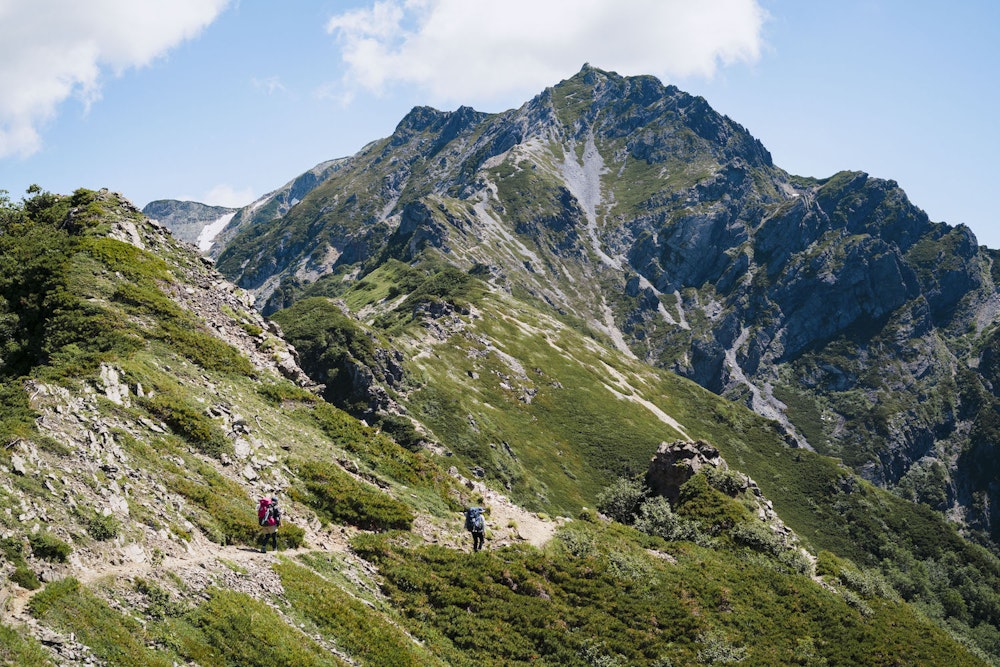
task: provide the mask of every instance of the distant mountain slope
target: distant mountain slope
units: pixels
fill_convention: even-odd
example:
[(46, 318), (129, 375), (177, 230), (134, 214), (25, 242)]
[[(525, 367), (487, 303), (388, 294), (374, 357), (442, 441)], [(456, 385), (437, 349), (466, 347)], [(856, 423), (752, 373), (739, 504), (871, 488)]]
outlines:
[(316, 187), (325, 181), (340, 168), (342, 160), (331, 160), (320, 163), (281, 187), (261, 197), (250, 205), (239, 210), (226, 226), (215, 236), (215, 243), (211, 249), (211, 257), (217, 257), (223, 251), (227, 243), (242, 227), (273, 219), (286, 213)]
[(992, 484), (1000, 435), (996, 383), (983, 369), (992, 368), (1000, 303), (996, 285), (995, 252), (979, 246), (967, 227), (931, 222), (894, 182), (845, 171), (824, 179), (793, 177), (774, 165), (767, 150), (743, 128), (699, 99), (649, 77), (623, 77), (588, 66), (514, 110), (488, 115), (464, 107), (449, 113), (418, 106), (401, 121), (393, 134), (344, 159), (295, 206), (236, 224), (217, 260), (221, 272), (256, 294), (268, 315), (306, 294), (324, 292), (323, 280), (358, 280), (390, 259), (416, 264), (434, 258), (488, 279), (493, 288), (529, 297), (561, 317), (577, 318), (596, 335), (649, 364), (672, 370), (782, 423), (791, 442), (841, 458), (870, 480), (946, 512), (975, 530), (999, 535), (1000, 488)]
[(190, 201), (166, 200), (157, 200), (148, 203), (142, 210), (143, 214), (167, 227), (177, 238), (197, 246), (203, 252), (207, 252), (211, 247), (216, 237), (223, 227), (228, 224), (238, 209), (216, 206), (212, 206)]
[[(338, 282), (342, 303), (321, 296), (301, 301), (283, 315), (314, 374), (325, 368), (327, 387), (311, 385), (278, 327), (251, 309), (252, 296), (222, 279), (209, 262), (112, 192), (79, 190), (69, 197), (39, 193), (19, 206), (0, 201), (0, 597), (0, 657), (13, 665), (494, 665), (511, 664), (655, 666), (741, 660), (748, 664), (884, 664), (981, 665), (998, 658), (1000, 560), (964, 540), (935, 513), (872, 487), (829, 458), (789, 447), (774, 424), (685, 380), (643, 364), (538, 306), (445, 264), (386, 262), (361, 281)], [(715, 441), (734, 469), (712, 466), (690, 477), (671, 506), (626, 478), (601, 491), (619, 472), (642, 471), (657, 438), (681, 435)], [(423, 431), (423, 444), (406, 438), (406, 447), (327, 403), (315, 391), (353, 403), (364, 400)], [(254, 501), (264, 495), (279, 495), (284, 509), (280, 555), (258, 553)], [(488, 509), (488, 549), (472, 555), (458, 510), (474, 502)], [(503, 482), (534, 505), (573, 512), (573, 519), (533, 515), (501, 495)], [(603, 507), (626, 526), (579, 505)], [(751, 470), (759, 487), (737, 470)]]

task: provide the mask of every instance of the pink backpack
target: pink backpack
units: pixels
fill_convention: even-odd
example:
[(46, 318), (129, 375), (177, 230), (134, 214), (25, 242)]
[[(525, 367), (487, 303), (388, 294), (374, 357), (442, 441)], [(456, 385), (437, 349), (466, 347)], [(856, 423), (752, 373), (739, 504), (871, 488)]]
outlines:
[(274, 525), (274, 520), (271, 516), (270, 508), (271, 502), (269, 498), (261, 498), (259, 502), (258, 511), (258, 520), (260, 526)]

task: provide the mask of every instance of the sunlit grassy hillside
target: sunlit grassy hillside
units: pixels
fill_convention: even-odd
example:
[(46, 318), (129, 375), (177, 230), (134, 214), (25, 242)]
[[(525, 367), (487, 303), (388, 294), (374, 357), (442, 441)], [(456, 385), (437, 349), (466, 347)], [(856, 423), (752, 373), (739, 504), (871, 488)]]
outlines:
[[(325, 392), (302, 376), (281, 333), (208, 264), (113, 193), (81, 190), (68, 198), (35, 192), (25, 202), (0, 205), (0, 380), (0, 553), (0, 662), (6, 664), (213, 665), (688, 665), (741, 660), (746, 664), (982, 664), (996, 655), (997, 559), (965, 543), (931, 513), (870, 488), (830, 459), (789, 448), (772, 424), (672, 376), (642, 367), (571, 321), (554, 320), (454, 269), (390, 265), (350, 292), (318, 295), (277, 316), (310, 372), (328, 384)], [(733, 467), (751, 475), (797, 537), (775, 533), (753, 488), (732, 485), (739, 473), (696, 475), (672, 508), (631, 482), (660, 441), (700, 437), (718, 446)], [(279, 553), (259, 553), (254, 504), (264, 494), (278, 494), (286, 510)], [(470, 503), (485, 504), (490, 518), (487, 551), (470, 554), (459, 511)], [(602, 516), (621, 488), (636, 489), (639, 514)], [(543, 539), (522, 538), (518, 520), (548, 527)], [(350, 372), (370, 382), (366, 393), (337, 377)]]

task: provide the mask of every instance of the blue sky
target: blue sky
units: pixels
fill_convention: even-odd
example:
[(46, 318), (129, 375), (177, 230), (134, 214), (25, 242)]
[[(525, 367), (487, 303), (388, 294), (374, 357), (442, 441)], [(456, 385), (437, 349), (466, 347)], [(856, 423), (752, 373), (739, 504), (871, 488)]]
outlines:
[(575, 74), (584, 62), (625, 75), (652, 74), (706, 100), (762, 140), (779, 166), (795, 174), (824, 177), (846, 168), (897, 181), (932, 220), (971, 226), (982, 244), (1000, 249), (1000, 217), (994, 204), (1000, 136), (996, 115), (1000, 93), (1000, 4), (986, 0), (842, 0), (837, 3), (787, 0), (457, 0), (302, 0), (284, 3), (255, 0), (0, 0), (0, 187), (17, 199), (32, 182), (56, 193), (103, 186), (122, 193), (140, 206), (154, 199), (175, 198), (230, 205), (246, 204), (322, 161), (353, 154), (369, 141), (389, 135), (400, 119), (416, 104), (451, 110), (465, 104), (491, 113), (516, 107), (546, 87)]

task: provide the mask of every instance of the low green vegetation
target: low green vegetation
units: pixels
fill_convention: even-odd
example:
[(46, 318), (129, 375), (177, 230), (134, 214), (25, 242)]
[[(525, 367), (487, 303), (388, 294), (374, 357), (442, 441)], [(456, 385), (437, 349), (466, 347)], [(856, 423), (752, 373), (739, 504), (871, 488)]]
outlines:
[(496, 665), (530, 663), (569, 665), (662, 665), (713, 664), (726, 656), (743, 657), (747, 665), (821, 664), (982, 664), (942, 632), (900, 603), (870, 594), (860, 611), (840, 592), (824, 590), (805, 576), (777, 566), (767, 556), (748, 556), (743, 550), (708, 549), (685, 542), (652, 542), (627, 528), (578, 522), (563, 529), (549, 548), (511, 547), (469, 555), (435, 546), (411, 546), (393, 535), (356, 537), (355, 550), (378, 564), (386, 580), (384, 589), (402, 612), (408, 629), (450, 664)]
[(158, 667), (189, 661), (208, 667), (230, 667), (288, 665), (311, 667), (342, 666), (347, 664), (321, 647), (299, 630), (286, 623), (272, 607), (252, 597), (233, 591), (212, 589), (196, 607), (187, 610), (171, 600), (170, 595), (153, 583), (143, 580), (137, 581), (137, 590), (148, 602), (146, 609), (148, 623), (141, 624), (134, 618), (116, 611), (101, 598), (74, 579), (64, 579), (50, 584), (32, 599), (29, 608), (34, 617), (67, 632), (72, 632), (101, 659), (117, 667), (145, 666)]
[(99, 541), (106, 541), (111, 540), (118, 536), (121, 528), (119, 521), (113, 515), (107, 514), (95, 513), (87, 523), (87, 530), (91, 537)]
[(0, 623), (0, 664), (11, 667), (56, 667), (50, 656), (39, 643), (19, 630)]
[(0, 540), (0, 553), (7, 562), (13, 565), (14, 569), (9, 575), (9, 579), (26, 590), (37, 590), (41, 584), (35, 572), (31, 570), (25, 557), (25, 540), (15, 537)]
[(62, 563), (66, 562), (72, 550), (71, 546), (54, 535), (46, 531), (40, 531), (29, 536), (28, 541), (33, 556), (45, 560)]
[[(0, 382), (0, 443), (6, 445), (30, 436), (34, 430), (34, 422), (37, 416), (30, 406), (27, 395), (20, 382), (16, 381)], [(0, 459), (10, 458), (7, 447), (0, 447)]]
[(395, 499), (374, 486), (354, 479), (340, 467), (318, 461), (306, 461), (296, 464), (296, 474), (303, 482), (303, 488), (293, 488), (291, 494), (293, 498), (312, 507), (328, 521), (353, 525), (366, 530), (383, 531), (393, 529), (409, 530), (415, 517), (409, 506)]
[(172, 663), (169, 658), (147, 648), (148, 636), (144, 628), (138, 621), (111, 608), (107, 603), (84, 587), (76, 579), (68, 578), (49, 584), (31, 599), (29, 610), (34, 617), (67, 632), (72, 632), (98, 656), (112, 665), (127, 666), (169, 667)]
[(415, 643), (393, 622), (364, 602), (349, 595), (341, 588), (330, 583), (310, 569), (284, 562), (276, 568), (294, 610), (315, 625), (361, 664), (377, 667), (402, 667), (446, 664), (432, 656), (431, 652)]
[(277, 665), (300, 665), (304, 667), (333, 667), (347, 664), (321, 647), (299, 630), (285, 623), (276, 611), (266, 604), (247, 595), (217, 588), (189, 617), (190, 622), (210, 648), (208, 652), (199, 651), (198, 664), (230, 667), (273, 667)]
[(400, 445), (398, 441), (388, 437), (371, 428), (364, 425), (344, 412), (326, 403), (317, 403), (313, 408), (310, 415), (329, 440), (351, 454), (357, 456), (376, 472), (404, 484), (438, 489), (443, 493), (447, 486), (440, 467), (429, 459), (426, 453), (412, 451)]
[(216, 423), (205, 414), (203, 409), (195, 408), (180, 390), (156, 392), (153, 397), (140, 399), (141, 405), (153, 415), (161, 420), (186, 441), (204, 454), (217, 458), (224, 454), (232, 454), (232, 445)]

